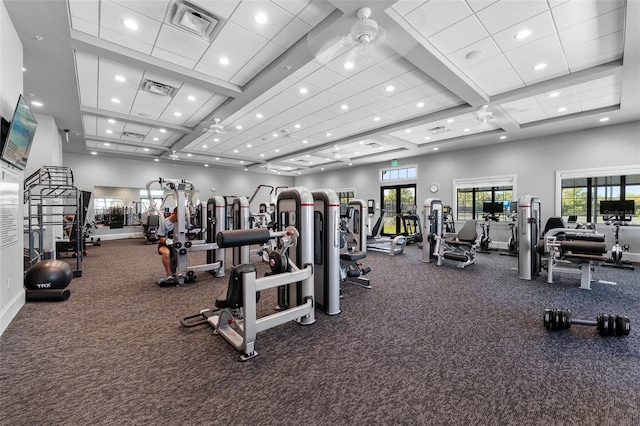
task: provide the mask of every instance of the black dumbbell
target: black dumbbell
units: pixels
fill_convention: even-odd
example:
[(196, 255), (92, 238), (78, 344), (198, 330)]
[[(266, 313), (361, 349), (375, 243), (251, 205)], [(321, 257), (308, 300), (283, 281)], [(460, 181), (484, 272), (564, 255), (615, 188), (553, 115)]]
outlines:
[(595, 326), (600, 334), (604, 336), (625, 336), (630, 334), (630, 321), (628, 317), (624, 316), (616, 316), (604, 314), (598, 315), (596, 321), (572, 319), (570, 310), (550, 309), (545, 309), (544, 314), (544, 327), (550, 330), (562, 330), (571, 328), (572, 324), (581, 325)]

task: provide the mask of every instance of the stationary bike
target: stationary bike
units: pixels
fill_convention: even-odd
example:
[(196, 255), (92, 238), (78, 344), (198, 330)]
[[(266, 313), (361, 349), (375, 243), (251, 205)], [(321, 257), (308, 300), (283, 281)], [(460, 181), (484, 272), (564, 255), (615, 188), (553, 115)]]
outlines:
[(491, 221), (495, 221), (495, 222), (499, 221), (499, 217), (492, 213), (487, 213), (482, 216), (484, 221), (482, 225), (482, 234), (477, 252), (484, 253), (489, 253), (490, 249), (489, 247), (491, 240), (489, 236), (490, 230), (490, 225)]
[(510, 217), (511, 221), (508, 226), (510, 231), (510, 236), (508, 240), (508, 252), (504, 254), (511, 256), (518, 256), (519, 250), (518, 234), (517, 219), (517, 212), (511, 212)]

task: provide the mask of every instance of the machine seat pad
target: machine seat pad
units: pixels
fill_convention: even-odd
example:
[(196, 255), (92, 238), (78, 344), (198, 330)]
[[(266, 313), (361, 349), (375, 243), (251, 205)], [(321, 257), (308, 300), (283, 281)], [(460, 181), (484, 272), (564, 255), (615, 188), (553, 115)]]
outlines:
[(467, 220), (464, 225), (462, 229), (458, 232), (457, 236), (459, 241), (467, 243), (473, 243), (477, 240), (478, 236), (477, 231), (477, 220)]
[(570, 241), (579, 241), (600, 242), (604, 242), (605, 240), (605, 236), (601, 234), (577, 234), (567, 233), (566, 235), (566, 239)]
[(352, 252), (340, 253), (340, 258), (341, 260), (350, 261), (355, 261), (360, 260), (366, 258), (367, 254), (365, 251), (356, 251)]
[(598, 262), (604, 262), (609, 259), (605, 256), (601, 256), (593, 254), (568, 253), (563, 256), (564, 259), (571, 261), (574, 263), (588, 263), (593, 261)]
[(465, 247), (470, 248), (473, 246), (472, 242), (457, 240), (459, 239), (447, 239), (445, 240), (448, 245), (460, 247)]
[[(253, 264), (242, 264), (232, 269), (229, 279), (226, 297), (226, 299), (217, 299), (215, 302), (215, 307), (223, 309), (236, 309), (243, 306), (243, 284), (244, 274), (249, 273), (256, 273), (256, 266)], [(257, 301), (259, 296), (257, 292)]]

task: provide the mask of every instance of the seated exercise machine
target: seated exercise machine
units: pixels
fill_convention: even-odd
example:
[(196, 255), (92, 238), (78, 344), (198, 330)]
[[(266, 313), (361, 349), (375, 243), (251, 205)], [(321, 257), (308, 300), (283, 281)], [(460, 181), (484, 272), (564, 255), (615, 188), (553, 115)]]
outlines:
[[(547, 270), (547, 283), (553, 283), (553, 273), (581, 274), (581, 289), (591, 289), (592, 273), (594, 266), (606, 260), (606, 246), (604, 242), (604, 235), (597, 233), (594, 229), (578, 228), (567, 228), (562, 219), (558, 217), (553, 217), (548, 220), (542, 233), (540, 229), (540, 203), (538, 198), (533, 196), (525, 196), (520, 199), (518, 205), (518, 228), (521, 233), (519, 241), (519, 262), (518, 269), (520, 278), (530, 280), (533, 276), (539, 275), (541, 267)], [(600, 283), (615, 285), (615, 282), (601, 280)]]
[(143, 230), (146, 244), (152, 244), (157, 243), (159, 238), (157, 234), (160, 224), (161, 216), (158, 214), (151, 214), (151, 213), (146, 216), (146, 223), (143, 224)]
[(422, 247), (422, 261), (428, 263), (437, 260), (436, 248), (437, 238), (442, 237), (445, 231), (444, 222), (444, 207), (441, 200), (433, 198), (428, 198), (424, 201), (423, 208), (423, 222), (424, 226), (423, 233), (424, 237)]
[(347, 207), (346, 214), (340, 221), (340, 281), (352, 283), (370, 289), (371, 285), (369, 278), (364, 276), (371, 271), (371, 267), (363, 267), (361, 261), (367, 257), (366, 244), (363, 240), (362, 230), (366, 227), (364, 220), (366, 210), (366, 206), (362, 200), (352, 200)]
[(489, 235), (490, 233), (490, 227), (491, 221), (498, 222), (500, 217), (497, 215), (503, 213), (504, 207), (503, 203), (499, 202), (483, 202), (483, 217), (484, 221), (482, 227), (482, 235), (480, 241), (479, 246), (477, 251), (481, 253), (490, 253), (491, 248), (490, 247), (491, 240)]
[[(382, 224), (385, 215), (385, 211), (381, 210), (380, 215), (373, 228), (370, 236), (367, 237), (366, 246), (367, 250), (382, 252), (387, 253), (392, 256), (403, 254), (407, 243), (407, 237), (403, 235), (398, 235), (392, 238), (390, 237), (385, 237), (381, 236)], [(363, 207), (366, 211), (367, 207), (363, 200), (358, 200), (359, 202), (363, 203)], [(356, 200), (352, 200), (349, 204), (350, 204)]]
[(628, 252), (630, 248), (629, 244), (620, 245), (619, 240), (619, 232), (621, 226), (626, 226), (635, 212), (634, 200), (626, 200), (622, 201), (600, 201), (600, 211), (604, 216), (607, 225), (613, 225), (615, 242), (610, 251), (610, 258), (601, 266), (605, 267), (610, 267), (635, 270), (631, 262), (622, 259), (624, 252)]
[[(284, 229), (280, 231), (273, 231), (263, 228), (223, 231), (218, 233), (216, 239), (218, 246), (222, 248), (248, 246), (255, 244), (263, 244), (271, 238), (279, 238), (278, 248), (270, 253), (269, 265), (272, 271), (264, 277), (257, 278), (255, 265), (246, 263), (237, 266), (231, 271), (226, 297), (215, 301), (216, 308), (204, 310), (197, 314), (180, 320), (183, 326), (188, 327), (207, 323), (214, 327), (214, 332), (224, 338), (237, 350), (243, 352), (239, 360), (244, 361), (259, 355), (255, 349), (255, 342), (258, 332), (292, 321), (302, 325), (309, 325), (315, 322), (315, 297), (313, 241), (314, 215), (314, 201), (310, 192), (302, 187), (286, 189), (278, 196), (278, 222)], [(278, 295), (277, 313), (258, 318), (257, 307), (259, 291), (277, 287)]]
[[(187, 223), (191, 223), (186, 215), (187, 198), (194, 190), (193, 183), (183, 180), (160, 178), (160, 183), (172, 190), (177, 204), (177, 221), (174, 226), (173, 235), (173, 256), (171, 260), (171, 269), (174, 277), (168, 278), (164, 277), (155, 281), (160, 287), (182, 285), (195, 281), (197, 272), (214, 272), (216, 277), (221, 277), (225, 275), (224, 261), (225, 257), (224, 249), (211, 242), (209, 235), (214, 235), (225, 229), (225, 208), (217, 208), (217, 206), (225, 206), (225, 199), (218, 196), (209, 201), (214, 207), (200, 210), (204, 216), (215, 212), (215, 218), (207, 217), (200, 219), (200, 223), (208, 223), (209, 227), (204, 233), (205, 240), (192, 240), (188, 239)], [(188, 253), (198, 251), (214, 251), (212, 262), (209, 256), (205, 265), (188, 265), (187, 259)]]
[(477, 220), (467, 220), (460, 231), (456, 234), (447, 234), (436, 237), (436, 241), (435, 254), (437, 258), (437, 265), (441, 267), (443, 259), (458, 261), (457, 267), (462, 268), (472, 264), (476, 263), (476, 241), (478, 237), (477, 230)]

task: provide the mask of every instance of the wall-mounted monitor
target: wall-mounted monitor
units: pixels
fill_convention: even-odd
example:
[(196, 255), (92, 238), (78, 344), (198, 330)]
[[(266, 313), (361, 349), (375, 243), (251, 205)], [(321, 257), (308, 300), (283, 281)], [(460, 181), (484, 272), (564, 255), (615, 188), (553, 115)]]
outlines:
[(503, 213), (504, 209), (504, 204), (501, 202), (483, 202), (483, 213)]
[(3, 142), (0, 158), (17, 168), (24, 170), (26, 166), (29, 154), (37, 125), (37, 123), (22, 95), (20, 95), (7, 135)]

